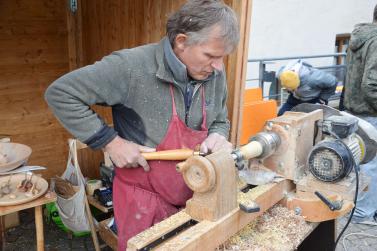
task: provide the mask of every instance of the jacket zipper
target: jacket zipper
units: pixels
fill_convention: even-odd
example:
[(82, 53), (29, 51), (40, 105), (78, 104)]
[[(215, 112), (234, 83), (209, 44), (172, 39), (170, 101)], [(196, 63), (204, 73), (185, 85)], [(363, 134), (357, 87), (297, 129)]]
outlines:
[[(191, 107), (193, 102), (192, 101), (190, 105), (189, 103), (189, 106), (187, 110), (185, 106), (185, 123), (188, 127), (188, 118), (190, 113)], [(203, 83), (197, 83), (195, 86), (191, 99), (193, 100), (197, 91), (198, 91), (202, 84)]]

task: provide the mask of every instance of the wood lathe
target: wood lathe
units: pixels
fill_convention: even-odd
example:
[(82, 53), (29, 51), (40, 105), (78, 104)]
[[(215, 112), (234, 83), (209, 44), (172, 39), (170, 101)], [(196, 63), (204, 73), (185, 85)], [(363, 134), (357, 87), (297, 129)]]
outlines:
[[(344, 123), (335, 118), (329, 119), (324, 119), (322, 110), (316, 110), (308, 113), (300, 112), (287, 112), (282, 116), (267, 121), (263, 131), (252, 138), (250, 143), (230, 153), (221, 151), (205, 156), (192, 156), (177, 165), (177, 170), (181, 172), (187, 185), (194, 191), (193, 197), (187, 201), (185, 209), (128, 240), (128, 250), (213, 250), (252, 221), (274, 205), (280, 203), (304, 217), (309, 222), (319, 222), (334, 219), (348, 213), (354, 206), (351, 194), (354, 190), (356, 179), (352, 170), (363, 158), (363, 139), (355, 134), (355, 121)], [(249, 186), (238, 187), (238, 169), (256, 170), (259, 168), (266, 168), (278, 174), (281, 178), (272, 182), (254, 187)], [(334, 147), (325, 147), (329, 143), (348, 148), (346, 153), (339, 151)], [(367, 186), (367, 180), (362, 177), (361, 190)]]

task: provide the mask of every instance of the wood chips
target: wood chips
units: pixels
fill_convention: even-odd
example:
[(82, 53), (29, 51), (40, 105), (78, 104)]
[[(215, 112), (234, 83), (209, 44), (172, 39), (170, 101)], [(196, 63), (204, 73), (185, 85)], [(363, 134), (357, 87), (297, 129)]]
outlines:
[(264, 251), (279, 251), (292, 250), (296, 249), (301, 242), (314, 227), (312, 224), (308, 223), (300, 216), (295, 215), (295, 213), (280, 205), (276, 205), (249, 224), (236, 235), (230, 238), (225, 244), (218, 248), (218, 250), (226, 251), (233, 250)]
[(66, 199), (71, 198), (75, 193), (75, 192), (74, 188), (70, 182), (57, 176), (54, 178), (55, 186), (55, 192), (60, 196)]

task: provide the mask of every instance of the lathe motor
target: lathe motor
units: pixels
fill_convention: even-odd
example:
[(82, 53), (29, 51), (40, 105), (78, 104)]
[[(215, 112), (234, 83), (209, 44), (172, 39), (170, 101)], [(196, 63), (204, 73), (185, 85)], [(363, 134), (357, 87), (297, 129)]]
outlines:
[(316, 144), (315, 144), (308, 157), (308, 167), (313, 176), (322, 181), (327, 182), (336, 182), (349, 175), (353, 168), (361, 162), (365, 156), (365, 145), (361, 137), (356, 132), (358, 128), (358, 121), (356, 118), (333, 115), (322, 121), (317, 121), (317, 128), (322, 131), (325, 138)]

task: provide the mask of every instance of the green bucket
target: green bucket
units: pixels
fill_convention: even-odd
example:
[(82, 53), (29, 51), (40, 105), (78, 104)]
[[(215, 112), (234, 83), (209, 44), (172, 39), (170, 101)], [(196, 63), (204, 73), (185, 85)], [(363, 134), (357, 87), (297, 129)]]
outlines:
[(90, 231), (76, 232), (74, 232), (67, 228), (62, 221), (59, 215), (59, 213), (55, 202), (50, 203), (46, 204), (46, 208), (48, 213), (48, 220), (52, 220), (58, 227), (59, 228), (66, 232), (70, 232), (73, 233), (74, 236), (79, 237), (90, 235)]

